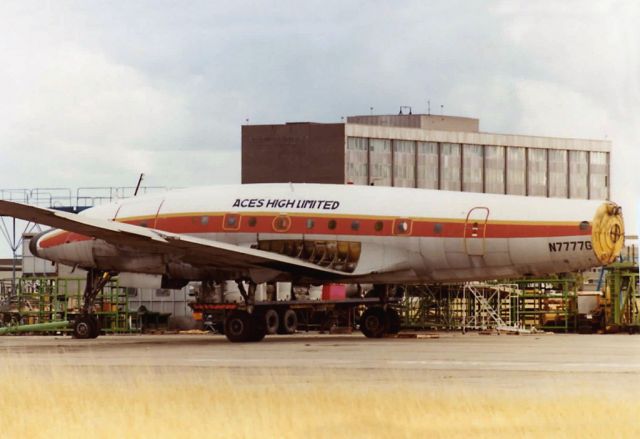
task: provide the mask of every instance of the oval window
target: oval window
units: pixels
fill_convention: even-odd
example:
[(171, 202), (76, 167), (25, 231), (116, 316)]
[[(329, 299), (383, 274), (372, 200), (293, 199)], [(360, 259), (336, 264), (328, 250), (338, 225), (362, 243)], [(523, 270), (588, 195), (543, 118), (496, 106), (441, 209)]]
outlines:
[(332, 220), (334, 219), (330, 220), (329, 220), (328, 224), (328, 228), (331, 230), (335, 229), (337, 225), (337, 224), (336, 220)]
[(283, 232), (287, 231), (290, 227), (291, 223), (290, 217), (283, 215), (276, 217), (273, 222), (273, 228), (277, 231)]
[(231, 214), (225, 214), (225, 215), (223, 219), (223, 230), (238, 230), (240, 226), (240, 215), (238, 214), (233, 214), (229, 213)]
[(315, 224), (313, 219), (307, 219), (306, 222), (306, 228), (309, 229), (313, 229), (313, 228)]
[(248, 226), (251, 227), (255, 227), (257, 223), (257, 218), (255, 217), (249, 217), (248, 220)]
[(360, 222), (356, 220), (354, 220), (351, 225), (351, 229), (355, 231), (358, 231), (360, 228)]
[(382, 221), (376, 221), (375, 226), (374, 224), (374, 229), (379, 232), (383, 230), (384, 225)]
[(394, 230), (394, 234), (399, 235), (410, 235), (411, 233), (411, 220), (409, 219), (397, 219), (396, 221), (395, 219), (393, 230)]

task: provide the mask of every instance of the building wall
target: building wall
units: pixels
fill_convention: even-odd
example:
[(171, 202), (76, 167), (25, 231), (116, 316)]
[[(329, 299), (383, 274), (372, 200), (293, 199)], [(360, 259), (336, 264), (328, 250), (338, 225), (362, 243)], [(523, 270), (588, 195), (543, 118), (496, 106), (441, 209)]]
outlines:
[(398, 115), (394, 116), (349, 116), (347, 124), (325, 124), (303, 123), (243, 127), (242, 183), (269, 182), (304, 182), (393, 186), (562, 198), (605, 199), (609, 197), (610, 141), (498, 134), (478, 132), (478, 119), (420, 115)]
[(345, 180), (345, 124), (288, 123), (283, 125), (246, 125), (242, 127), (242, 183), (309, 182), (343, 184)]

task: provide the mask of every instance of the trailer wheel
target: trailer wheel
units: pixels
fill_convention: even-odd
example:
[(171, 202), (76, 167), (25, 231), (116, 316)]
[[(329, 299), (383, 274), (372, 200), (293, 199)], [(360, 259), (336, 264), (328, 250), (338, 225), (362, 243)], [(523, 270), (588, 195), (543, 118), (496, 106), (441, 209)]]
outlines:
[(253, 335), (252, 326), (252, 317), (245, 311), (236, 310), (232, 312), (226, 317), (224, 325), (225, 329), (225, 334), (228, 340), (232, 342), (245, 342), (250, 341)]
[(380, 338), (387, 332), (388, 324), (387, 314), (383, 308), (378, 306), (370, 307), (365, 310), (360, 319), (360, 330), (367, 338)]
[(101, 329), (101, 327), (99, 319), (97, 315), (91, 315), (89, 316), (88, 316), (91, 323), (91, 333), (89, 338), (95, 339), (99, 336)]
[(266, 327), (266, 334), (277, 334), (280, 324), (280, 318), (277, 311), (273, 308), (269, 308), (264, 315), (264, 319)]
[(251, 333), (248, 341), (257, 342), (263, 340), (267, 332), (266, 323), (264, 314), (260, 313), (258, 314), (251, 314)]
[(386, 314), (388, 325), (386, 333), (389, 334), (397, 334), (400, 330), (401, 323), (399, 314), (395, 309), (391, 308), (387, 308)]
[(90, 316), (86, 315), (78, 315), (75, 319), (73, 325), (73, 330), (72, 334), (73, 338), (80, 339), (86, 339), (93, 338), (92, 336), (95, 331), (93, 328), (94, 326)]
[(291, 309), (286, 309), (282, 314), (280, 321), (280, 326), (278, 332), (280, 334), (293, 334), (297, 330), (298, 320), (297, 315), (295, 311)]

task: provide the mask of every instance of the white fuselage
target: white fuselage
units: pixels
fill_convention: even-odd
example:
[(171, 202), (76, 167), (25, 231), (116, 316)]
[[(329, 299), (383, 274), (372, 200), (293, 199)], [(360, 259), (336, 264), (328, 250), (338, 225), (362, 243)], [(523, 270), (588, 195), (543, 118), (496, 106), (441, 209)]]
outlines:
[[(128, 199), (86, 210), (82, 215), (111, 220), (284, 254), (345, 273), (344, 281), (392, 283), (435, 282), (510, 278), (522, 276), (581, 270), (603, 264), (593, 251), (591, 223), (602, 201), (575, 200), (368, 186), (304, 184), (260, 184), (194, 188)], [(161, 274), (193, 280), (225, 277), (225, 270), (186, 266), (157, 254), (146, 254), (138, 249), (92, 240), (57, 229), (39, 237), (35, 248), (39, 256), (56, 261), (88, 268)]]

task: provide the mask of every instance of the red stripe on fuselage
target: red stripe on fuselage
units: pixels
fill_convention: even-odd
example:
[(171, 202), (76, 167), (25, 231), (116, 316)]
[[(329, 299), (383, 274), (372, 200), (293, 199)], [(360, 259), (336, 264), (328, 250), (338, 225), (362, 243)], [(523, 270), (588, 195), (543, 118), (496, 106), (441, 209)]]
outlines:
[[(528, 238), (574, 236), (580, 235), (591, 236), (591, 226), (580, 230), (579, 223), (571, 224), (504, 222), (488, 222), (484, 231), (481, 221), (477, 230), (472, 230), (472, 221), (466, 224), (459, 220), (451, 220), (411, 219), (410, 234), (399, 234), (394, 228), (400, 219), (363, 217), (299, 216), (289, 216), (291, 224), (287, 232), (280, 232), (274, 228), (274, 219), (282, 215), (273, 214), (247, 215), (236, 213), (240, 220), (240, 227), (224, 225), (224, 214), (206, 215), (174, 215), (162, 217), (151, 216), (119, 220), (125, 223), (147, 227), (155, 223), (156, 229), (181, 234), (232, 233), (266, 233), (273, 234), (282, 233), (283, 237), (290, 234), (377, 236), (399, 236), (461, 238), (465, 236), (465, 226), (467, 229), (466, 236), (470, 237), (474, 231), (479, 237), (492, 238)], [(92, 238), (75, 233), (62, 231), (42, 240), (39, 244), (43, 249), (72, 242), (84, 241)], [(313, 225), (309, 228), (309, 221), (313, 221)]]

